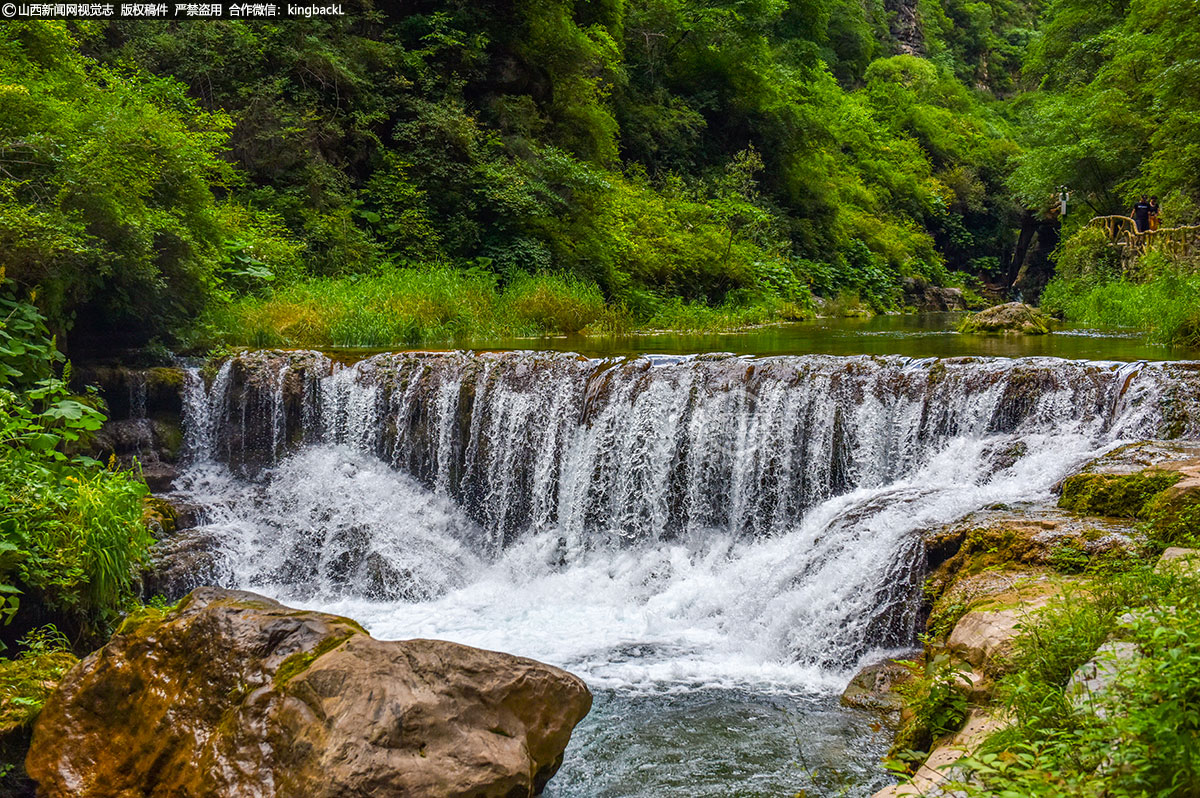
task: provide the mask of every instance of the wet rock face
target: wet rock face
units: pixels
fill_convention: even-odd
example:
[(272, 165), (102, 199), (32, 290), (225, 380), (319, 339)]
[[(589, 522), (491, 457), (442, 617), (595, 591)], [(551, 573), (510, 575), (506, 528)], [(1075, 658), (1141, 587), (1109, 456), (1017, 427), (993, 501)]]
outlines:
[(590, 709), (591, 697), (583, 682), (564, 671), (529, 660), (440, 641), (377, 642), (350, 620), (320, 613), (297, 611), (251, 593), (204, 588), (191, 593), (178, 610), (128, 623), (108, 644), (71, 671), (47, 703), (36, 725), (26, 768), (46, 798), (95, 798), (137, 795), (152, 798), (297, 798), (372, 795), (504, 798), (537, 795), (557, 769), (573, 728)]
[(888, 712), (901, 710), (903, 706), (903, 697), (896, 691), (897, 687), (911, 681), (915, 677), (912, 668), (894, 660), (885, 661), (866, 666), (856, 674), (844, 691), (841, 697), (842, 702), (849, 706), (870, 710)]
[(951, 593), (971, 577), (987, 572), (1017, 572), (1044, 566), (1066, 566), (1071, 559), (1081, 566), (1092, 558), (1134, 552), (1141, 538), (1133, 523), (1108, 518), (1080, 517), (1073, 513), (1046, 506), (1024, 506), (1016, 508), (999, 506), (976, 512), (957, 522), (924, 532), (924, 543), (928, 562), (932, 568), (929, 584), (932, 595), (939, 598)]
[(902, 287), (904, 304), (913, 307), (922, 312), (940, 312), (965, 310), (967, 307), (962, 288), (935, 286), (920, 278), (909, 278), (905, 279)]
[(178, 601), (193, 590), (201, 586), (228, 583), (232, 578), (223, 553), (221, 541), (212, 534), (200, 529), (188, 529), (158, 542), (150, 551), (150, 563), (142, 574), (143, 592), (145, 596), (161, 596), (169, 602)]
[(177, 465), (181, 457), (184, 439), (181, 419), (184, 373), (175, 367), (129, 368), (121, 366), (92, 366), (77, 371), (75, 383), (79, 386), (94, 385), (99, 388), (107, 408), (108, 420), (90, 441), (91, 454), (104, 462), (113, 456), (126, 467), (137, 461), (151, 490), (157, 492), (169, 491), (178, 473)]
[(971, 316), (964, 320), (959, 328), (959, 332), (972, 333), (1009, 333), (1038, 335), (1051, 332), (1051, 319), (1041, 311), (1023, 303), (1013, 302), (992, 307)]

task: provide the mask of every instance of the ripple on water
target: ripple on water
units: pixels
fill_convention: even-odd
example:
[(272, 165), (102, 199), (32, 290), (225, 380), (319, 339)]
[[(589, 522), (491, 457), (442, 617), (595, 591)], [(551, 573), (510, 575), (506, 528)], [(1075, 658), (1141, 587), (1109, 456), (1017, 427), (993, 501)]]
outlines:
[(889, 744), (889, 733), (869, 714), (842, 708), (834, 695), (756, 691), (748, 689), (703, 689), (638, 695), (616, 690), (598, 690), (591, 714), (576, 728), (562, 768), (543, 793), (548, 798), (710, 798), (791, 796), (804, 789), (820, 795), (870, 796), (890, 781), (878, 765)]

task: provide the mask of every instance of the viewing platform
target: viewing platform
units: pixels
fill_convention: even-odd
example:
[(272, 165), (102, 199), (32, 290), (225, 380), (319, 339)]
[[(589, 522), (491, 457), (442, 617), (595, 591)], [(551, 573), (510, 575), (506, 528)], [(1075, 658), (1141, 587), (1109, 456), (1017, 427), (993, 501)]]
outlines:
[(1153, 250), (1157, 250), (1168, 256), (1187, 257), (1200, 250), (1200, 225), (1174, 227), (1138, 232), (1132, 217), (1119, 215), (1093, 217), (1086, 226), (1104, 229), (1114, 246), (1120, 250), (1122, 263), (1126, 265)]

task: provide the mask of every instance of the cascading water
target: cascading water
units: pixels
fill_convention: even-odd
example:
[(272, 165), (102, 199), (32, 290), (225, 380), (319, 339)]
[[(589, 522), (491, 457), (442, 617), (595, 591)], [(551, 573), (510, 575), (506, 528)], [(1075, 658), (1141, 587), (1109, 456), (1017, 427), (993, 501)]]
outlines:
[(989, 504), (1042, 498), (1072, 467), (1125, 439), (1194, 434), (1197, 374), (1188, 364), (1096, 363), (1054, 360), (706, 356), (601, 360), (549, 353), (387, 353), (344, 367), (317, 353), (257, 352), (227, 361), (213, 378), (190, 372), (184, 411), (191, 465), (180, 482), (186, 498), (205, 507), (207, 530), (220, 539), (226, 583), (355, 617), (381, 638), (438, 637), (539, 658), (582, 674), (594, 688), (622, 691), (726, 689), (787, 690), (840, 688), (851, 666), (872, 652), (914, 642), (924, 557), (919, 533)]

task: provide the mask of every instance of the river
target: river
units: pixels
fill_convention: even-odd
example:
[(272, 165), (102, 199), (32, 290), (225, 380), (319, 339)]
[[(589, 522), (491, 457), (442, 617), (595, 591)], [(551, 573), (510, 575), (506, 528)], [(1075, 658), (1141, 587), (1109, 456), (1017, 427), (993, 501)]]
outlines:
[(570, 341), (488, 343), (478, 351), (381, 353), (249, 352), (227, 360), (216, 374), (189, 371), (185, 413), (189, 463), (177, 486), (186, 501), (203, 506), (203, 530), (221, 541), (223, 583), (355, 618), (381, 639), (435, 637), (532, 657), (577, 672), (597, 694), (594, 710), (578, 729), (546, 796), (690, 796), (869, 795), (889, 780), (879, 764), (890, 738), (872, 715), (840, 707), (836, 696), (859, 665), (916, 644), (925, 564), (920, 533), (992, 504), (1049, 500), (1052, 485), (1084, 461), (1122, 442), (1147, 437), (1194, 436), (1199, 375), (1192, 363), (1147, 363), (1180, 355), (1126, 337), (1079, 331), (1036, 339), (974, 339), (941, 332), (934, 318), (775, 327), (735, 337)]

